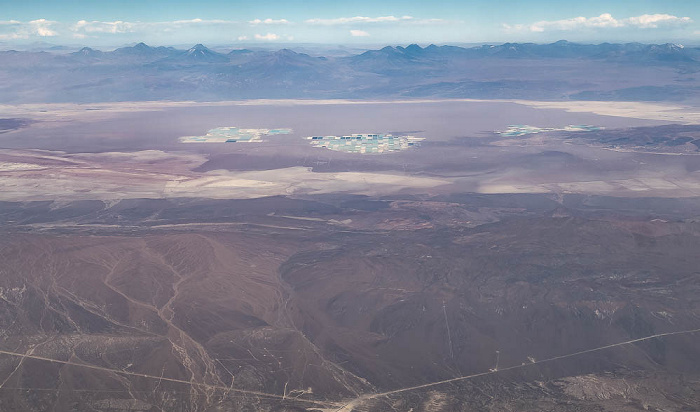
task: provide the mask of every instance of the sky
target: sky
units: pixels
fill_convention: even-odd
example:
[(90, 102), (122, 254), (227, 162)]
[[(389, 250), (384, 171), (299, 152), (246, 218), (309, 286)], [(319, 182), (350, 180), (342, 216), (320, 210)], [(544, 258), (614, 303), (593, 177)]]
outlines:
[(120, 46), (143, 41), (152, 45), (182, 45), (200, 43), (212, 45), (289, 44), (311, 43), (348, 45), (431, 44), (498, 43), (510, 41), (546, 43), (563, 39), (585, 43), (614, 42), (675, 43), (700, 44), (700, 0), (591, 0), (587, 1), (547, 0), (440, 0), (433, 1), (359, 0), (340, 2), (326, 0), (267, 0), (263, 1), (211, 0), (191, 1), (169, 0), (0, 0), (0, 43), (7, 45), (41, 42), (93, 46)]

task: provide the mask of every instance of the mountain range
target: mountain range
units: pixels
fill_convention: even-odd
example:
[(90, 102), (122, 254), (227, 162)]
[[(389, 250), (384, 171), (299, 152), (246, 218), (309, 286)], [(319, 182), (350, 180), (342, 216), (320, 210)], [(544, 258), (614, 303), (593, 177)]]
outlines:
[(674, 44), (604, 43), (595, 45), (574, 43), (562, 40), (551, 44), (509, 43), (471, 47), (428, 45), (389, 46), (349, 56), (314, 56), (289, 49), (273, 50), (236, 49), (226, 53), (216, 52), (201, 44), (182, 50), (171, 47), (152, 47), (142, 43), (107, 52), (85, 47), (73, 53), (58, 53), (8, 50), (0, 52), (0, 75), (7, 80), (0, 87), (0, 103), (57, 102), (80, 102), (171, 99), (204, 100), (222, 100), (256, 98), (391, 98), (422, 97), (576, 99), (621, 100), (673, 100), (692, 99), (700, 86), (694, 75), (700, 68), (700, 48)]

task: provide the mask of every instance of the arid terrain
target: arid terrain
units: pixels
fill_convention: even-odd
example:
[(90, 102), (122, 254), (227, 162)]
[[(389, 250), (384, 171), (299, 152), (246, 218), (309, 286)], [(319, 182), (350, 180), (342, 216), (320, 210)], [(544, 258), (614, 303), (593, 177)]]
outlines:
[[(699, 114), (690, 104), (447, 100), (347, 101), (148, 102), (82, 105), (69, 103), (5, 105), (0, 127), (0, 410), (72, 411), (688, 411), (700, 409), (700, 189)], [(424, 138), (415, 148), (383, 154), (347, 153), (311, 146), (305, 136), (387, 132)], [(292, 128), (290, 134), (266, 136), (256, 143), (182, 143), (179, 138), (233, 126), (249, 129)], [(513, 124), (557, 130), (513, 137), (499, 134)], [(593, 125), (592, 131), (566, 131), (568, 125)]]
[(0, 248), (3, 264), (2, 307), (2, 405), (9, 410), (257, 410), (509, 410), (692, 410), (697, 404), (698, 333), (685, 333), (632, 342), (655, 335), (695, 330), (698, 324), (698, 223), (678, 216), (700, 213), (696, 200), (670, 201), (637, 200), (631, 208), (612, 198), (539, 195), (476, 195), (392, 200), (340, 195), (303, 200), (264, 198), (256, 200), (137, 200), (106, 204), (99, 201), (7, 203), (2, 204), (3, 234)]

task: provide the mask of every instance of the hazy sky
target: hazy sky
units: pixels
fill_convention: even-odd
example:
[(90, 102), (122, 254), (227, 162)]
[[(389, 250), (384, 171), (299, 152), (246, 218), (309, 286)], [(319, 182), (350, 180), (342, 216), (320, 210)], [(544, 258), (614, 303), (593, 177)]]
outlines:
[(351, 44), (465, 43), (519, 41), (547, 42), (562, 39), (585, 42), (620, 41), (663, 42), (674, 41), (700, 44), (700, 0), (577, 0), (439, 0), (435, 1), (357, 0), (338, 2), (330, 0), (268, 0), (262, 1), (202, 0), (198, 2), (171, 0), (0, 0), (0, 42), (8, 44), (40, 41), (92, 45), (120, 45), (142, 41), (156, 45), (204, 43), (208, 44), (297, 43)]

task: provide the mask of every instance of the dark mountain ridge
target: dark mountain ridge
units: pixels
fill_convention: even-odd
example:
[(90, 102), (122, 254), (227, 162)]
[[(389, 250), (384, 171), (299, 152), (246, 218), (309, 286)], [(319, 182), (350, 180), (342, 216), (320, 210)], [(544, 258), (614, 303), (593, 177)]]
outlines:
[[(458, 46), (429, 44), (426, 48), (413, 43), (407, 46), (386, 46), (380, 49), (366, 51), (355, 56), (335, 58), (317, 57), (316, 60), (334, 60), (356, 62), (416, 62), (427, 59), (462, 58), (557, 59), (571, 58), (586, 59), (613, 59), (617, 61), (634, 63), (643, 60), (650, 61), (700, 63), (700, 48), (671, 43), (659, 44), (619, 43), (582, 44), (561, 40), (550, 44), (522, 43), (505, 43), (498, 45), (487, 44), (468, 48)], [(142, 42), (132, 46), (119, 48), (112, 51), (101, 51), (87, 46), (70, 55), (86, 55), (92, 57), (108, 58), (116, 56), (138, 56), (146, 58), (169, 56), (173, 60), (184, 62), (199, 62), (220, 63), (243, 57), (253, 58), (265, 55), (285, 56), (285, 58), (307, 58), (312, 56), (286, 48), (276, 51), (255, 51), (247, 49), (235, 49), (226, 54), (216, 52), (199, 43), (186, 51), (164, 46), (152, 47)], [(10, 53), (26, 55), (38, 52), (7, 50), (0, 52), (0, 56)], [(41, 52), (51, 56), (51, 52)]]
[(222, 63), (229, 62), (229, 58), (223, 54), (215, 52), (200, 43), (187, 50), (174, 53), (172, 56), (168, 57), (161, 62), (166, 63), (182, 63), (187, 64), (216, 63)]
[(225, 54), (198, 44), (187, 50), (164, 47), (152, 47), (144, 43), (109, 51), (102, 51), (87, 47), (70, 54), (44, 52), (0, 51), (0, 74), (5, 80), (0, 97), (1, 103), (129, 101), (168, 99), (195, 100), (222, 100), (260, 98), (403, 98), (407, 97), (466, 98), (502, 98), (632, 100), (673, 101), (696, 98), (700, 83), (694, 75), (700, 68), (700, 49), (675, 44), (603, 43), (595, 45), (575, 43), (563, 40), (551, 44), (515, 43), (469, 47), (431, 44), (425, 47), (415, 44), (384, 47), (350, 56), (315, 56), (286, 48), (279, 50), (233, 50)]

